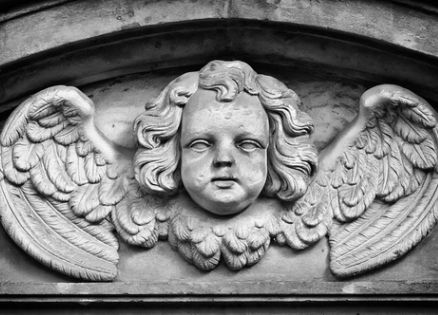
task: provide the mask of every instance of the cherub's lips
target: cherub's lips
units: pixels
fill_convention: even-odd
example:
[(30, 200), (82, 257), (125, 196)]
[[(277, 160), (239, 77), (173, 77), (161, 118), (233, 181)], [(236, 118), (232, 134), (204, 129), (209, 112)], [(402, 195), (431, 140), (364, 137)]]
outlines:
[(223, 189), (227, 188), (231, 188), (237, 181), (237, 179), (231, 176), (218, 176), (220, 177), (215, 177), (210, 181), (212, 182), (218, 187)]

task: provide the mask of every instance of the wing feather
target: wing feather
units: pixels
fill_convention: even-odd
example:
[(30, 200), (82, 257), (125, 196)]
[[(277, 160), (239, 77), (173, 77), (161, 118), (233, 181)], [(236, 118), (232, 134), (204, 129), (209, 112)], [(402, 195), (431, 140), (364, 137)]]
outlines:
[[(2, 191), (0, 198), (2, 205), (2, 221), (5, 229), (18, 245), (19, 245), (30, 255), (42, 263), (58, 271), (71, 276), (93, 280), (109, 280), (115, 277), (117, 271), (115, 265), (114, 261), (109, 261), (104, 258), (89, 253), (90, 248), (79, 248), (63, 237), (56, 232), (58, 220), (45, 220), (39, 215), (44, 214), (48, 216), (55, 215), (46, 201), (40, 199), (40, 204), (38, 204), (33, 208), (28, 200), (29, 196), (40, 198), (36, 195), (24, 193), (22, 188), (18, 187), (2, 182), (1, 185)], [(21, 211), (13, 211), (16, 207), (20, 207)], [(113, 256), (117, 257), (117, 252), (113, 250)], [(102, 248), (100, 243), (97, 248)], [(76, 255), (69, 255), (73, 252)], [(83, 238), (82, 234), (79, 239)], [(70, 228), (66, 232), (70, 232)]]
[(54, 140), (58, 143), (66, 146), (71, 144), (75, 142), (79, 139), (79, 132), (77, 127), (73, 125), (70, 125), (65, 128), (61, 131), (55, 135)]
[(434, 115), (429, 109), (419, 102), (416, 106), (402, 109), (401, 112), (402, 115), (407, 118), (411, 121), (415, 123), (420, 124), (424, 127), (427, 128), (432, 128), (437, 124), (436, 119)]
[(29, 179), (30, 175), (28, 172), (23, 172), (15, 168), (13, 161), (13, 148), (9, 147), (4, 147), (3, 145), (1, 149), (2, 155), (1, 153), (2, 158), (1, 160), (2, 164), (3, 172), (7, 179), (11, 182), (17, 185), (21, 185), (23, 184)]
[(397, 145), (391, 143), (390, 148), (390, 153), (385, 157), (387, 158), (382, 158), (378, 164), (379, 168), (378, 179), (378, 183), (380, 190), (377, 195), (380, 197), (383, 197), (388, 195), (393, 191), (397, 183), (398, 174), (398, 170), (401, 169), (401, 160), (399, 149)]
[(35, 121), (31, 121), (28, 125), (26, 130), (26, 134), (29, 139), (33, 142), (42, 142), (51, 138), (61, 131), (62, 130), (67, 126), (67, 122), (65, 121), (53, 127), (47, 128), (42, 127)]
[(56, 150), (55, 143), (51, 142), (47, 144), (45, 149), (45, 153), (42, 160), (45, 170), (47, 170), (47, 174), (49, 179), (60, 192), (66, 193), (70, 193), (74, 191), (77, 186), (71, 179), (68, 175), (65, 169), (64, 164), (58, 155), (58, 150)]
[(418, 144), (422, 143), (426, 138), (430, 137), (429, 133), (428, 133), (427, 129), (417, 127), (419, 125), (413, 122), (412, 122), (406, 117), (400, 115), (394, 127), (395, 132), (409, 143), (413, 143)]
[(13, 150), (13, 163), (17, 169), (24, 172), (28, 171), (36, 165), (44, 153), (44, 149), (42, 143), (30, 143), (26, 137), (19, 139), (13, 147), (12, 152)]
[[(19, 246), (33, 257), (50, 267), (68, 275), (83, 279), (104, 281), (113, 279), (117, 275), (118, 241), (114, 234), (114, 227), (108, 221), (110, 213), (114, 211), (115, 205), (123, 199), (125, 192), (124, 184), (133, 177), (129, 154), (119, 152), (117, 148), (98, 132), (93, 122), (94, 108), (93, 103), (80, 91), (71, 87), (57, 86), (41, 91), (21, 104), (11, 116), (1, 134), (1, 166), (4, 176), (0, 182), (0, 202), (4, 205), (0, 209), (3, 226)], [(105, 154), (96, 152), (105, 152), (112, 158), (107, 158)], [(112, 177), (108, 179), (108, 167)], [(120, 162), (120, 166), (113, 166)]]
[(62, 202), (55, 200), (51, 200), (51, 204), (63, 215), (73, 223), (86, 232), (113, 248), (118, 249), (119, 244), (117, 238), (112, 232), (114, 229), (111, 223), (105, 220), (103, 220), (97, 223), (88, 221), (76, 216), (73, 212), (71, 208), (68, 203)]
[(438, 208), (437, 204), (438, 194), (438, 175), (434, 173), (428, 175), (421, 188), (409, 196), (401, 200), (395, 205), (387, 209), (385, 204), (374, 203), (368, 210), (365, 215), (352, 223), (342, 225), (330, 239), (331, 247), (331, 269), (337, 276), (350, 276), (358, 274), (370, 269), (375, 268), (400, 257), (408, 251), (427, 235), (430, 230), (435, 224), (438, 217)]
[(81, 185), (88, 183), (88, 180), (85, 169), (85, 161), (83, 157), (76, 154), (76, 148), (75, 150), (76, 145), (73, 143), (67, 148), (67, 157), (66, 164), (68, 173), (76, 184)]
[(117, 253), (113, 248), (106, 245), (103, 245), (97, 240), (70, 222), (67, 218), (57, 211), (51, 203), (44, 200), (37, 196), (32, 188), (29, 184), (26, 184), (21, 187), (22, 195), (25, 195), (28, 202), (34, 210), (36, 215), (37, 215), (59, 235), (77, 247), (82, 248), (88, 252), (106, 260), (117, 263), (118, 259)]
[(42, 127), (47, 128), (55, 127), (57, 125), (61, 124), (64, 120), (65, 119), (63, 115), (58, 111), (54, 111), (54, 112), (42, 118), (37, 120), (38, 124)]
[[(158, 238), (167, 239), (168, 235), (168, 226), (170, 207), (163, 205), (163, 201), (152, 196), (142, 196), (137, 182), (131, 181), (127, 190), (127, 196), (115, 205), (115, 210), (111, 212), (112, 219), (116, 229), (119, 234), (124, 240), (130, 244), (150, 248), (154, 246), (158, 240)], [(172, 242), (172, 236), (169, 235), (169, 242)]]
[(413, 165), (417, 167), (423, 169), (432, 168), (437, 164), (436, 144), (430, 136), (420, 144), (404, 142), (401, 144), (402, 151)]
[(70, 205), (75, 214), (79, 216), (83, 216), (87, 215), (90, 211), (99, 206), (100, 202), (99, 201), (99, 194), (98, 196), (99, 184), (92, 184), (90, 185), (83, 185), (77, 188), (73, 193), (69, 202)]
[(100, 205), (97, 206), (97, 207), (93, 209), (87, 214), (86, 213), (85, 219), (90, 222), (99, 222), (103, 219), (107, 217), (115, 208), (114, 206)]
[(105, 167), (100, 166), (96, 164), (93, 154), (88, 154), (84, 157), (85, 161), (85, 170), (87, 178), (90, 183), (95, 183), (100, 182), (100, 181), (105, 175)]
[(86, 157), (93, 149), (92, 143), (89, 141), (88, 140), (84, 141), (81, 140), (76, 142), (76, 151), (78, 155), (82, 157)]
[(378, 100), (367, 104), (365, 100), (362, 106), (369, 106), (372, 116), (374, 108), (384, 108), (393, 119), (383, 121), (394, 130), (390, 145), (390, 152), (377, 159), (379, 172), (377, 184), (377, 200), (369, 204), (364, 212), (356, 217), (355, 221), (349, 222), (339, 220), (330, 231), (330, 268), (335, 275), (342, 277), (355, 275), (373, 269), (398, 258), (405, 254), (423, 239), (437, 222), (438, 176), (435, 170), (437, 163), (437, 138), (435, 113), (427, 102), (416, 96), (411, 92), (399, 87), (391, 86), (376, 87), (372, 92), (379, 96)]
[(318, 172), (309, 187), (308, 192), (289, 209), (289, 214), (283, 217), (283, 238), (290, 246), (298, 249), (303, 248), (315, 242), (329, 232), (331, 251), (330, 256), (332, 272), (338, 276), (349, 276), (364, 272), (398, 258), (407, 252), (420, 241), (437, 222), (438, 176), (436, 172), (438, 161), (437, 149), (438, 137), (436, 114), (427, 102), (406, 89), (391, 85), (382, 85), (369, 90), (361, 97), (359, 117), (321, 154), (322, 167)]
[(38, 192), (45, 196), (52, 196), (57, 190), (56, 186), (53, 184), (48, 175), (47, 170), (44, 165), (43, 161), (39, 161), (35, 167), (30, 170), (30, 178), (33, 185)]
[(116, 179), (104, 178), (99, 186), (99, 191), (98, 196), (101, 203), (105, 205), (114, 205), (118, 203), (122, 199), (126, 192), (125, 190), (123, 181)]

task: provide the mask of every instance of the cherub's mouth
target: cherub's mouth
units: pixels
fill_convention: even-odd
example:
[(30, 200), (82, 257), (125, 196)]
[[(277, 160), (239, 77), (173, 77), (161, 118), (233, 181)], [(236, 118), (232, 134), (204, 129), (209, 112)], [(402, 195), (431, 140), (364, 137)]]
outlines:
[(230, 188), (237, 182), (237, 179), (232, 176), (217, 176), (219, 177), (215, 177), (210, 181), (213, 183), (218, 187), (223, 189)]

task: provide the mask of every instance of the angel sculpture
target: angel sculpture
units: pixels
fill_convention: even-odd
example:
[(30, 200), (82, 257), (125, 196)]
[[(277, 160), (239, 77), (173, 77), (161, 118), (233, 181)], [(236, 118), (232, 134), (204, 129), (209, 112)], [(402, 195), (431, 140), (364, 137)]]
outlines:
[(319, 154), (309, 139), (313, 126), (311, 118), (299, 109), (300, 100), (295, 93), (273, 77), (258, 74), (244, 62), (211, 61), (198, 72), (186, 73), (171, 82), (133, 123), (139, 144), (135, 153), (111, 143), (94, 125), (94, 103), (77, 88), (62, 86), (49, 87), (24, 101), (8, 119), (1, 135), (1, 155), (0, 208), (3, 226), (12, 239), (31, 256), (53, 269), (76, 278), (98, 281), (113, 280), (117, 274), (119, 237), (128, 244), (151, 248), (160, 240), (165, 240), (187, 260), (202, 270), (212, 270), (222, 261), (231, 269), (237, 270), (257, 263), (268, 249), (271, 241), (298, 250), (311, 246), (328, 234), (330, 245), (330, 269), (337, 277), (350, 276), (365, 272), (399, 258), (422, 240), (437, 222), (437, 140), (436, 113), (426, 101), (406, 89), (393, 85), (382, 85), (371, 88), (361, 96), (359, 115)]

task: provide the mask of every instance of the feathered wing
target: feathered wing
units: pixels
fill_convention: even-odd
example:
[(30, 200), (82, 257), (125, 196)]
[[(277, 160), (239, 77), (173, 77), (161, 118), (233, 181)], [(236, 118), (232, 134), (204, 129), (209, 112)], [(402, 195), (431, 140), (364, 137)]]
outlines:
[(39, 92), (21, 104), (8, 119), (1, 135), (1, 154), (0, 211), (4, 228), (14, 241), (29, 254), (42, 263), (62, 273), (82, 279), (102, 281), (114, 279), (117, 273), (118, 253), (118, 243), (109, 215), (125, 195), (126, 188), (132, 177), (130, 156), (107, 140), (94, 126), (94, 106), (91, 100), (76, 88), (63, 86), (55, 86)]
[(146, 248), (153, 248), (159, 239), (163, 240), (167, 239), (168, 233), (168, 223), (170, 214), (169, 205), (167, 205), (165, 200), (149, 195), (143, 195), (137, 181), (131, 180), (127, 186), (127, 192), (125, 197), (115, 207), (115, 211), (112, 212), (111, 218), (118, 233), (123, 240), (129, 244)]
[(373, 269), (398, 258), (406, 253), (423, 239), (436, 223), (438, 218), (438, 208), (437, 139), (438, 134), (436, 113), (426, 101), (406, 89), (392, 85), (380, 85), (367, 91), (362, 95), (360, 103), (360, 112), (356, 120), (320, 155), (320, 168), (305, 196), (296, 203), (282, 218), (283, 231), (279, 236), (280, 240), (297, 249), (305, 248), (329, 233), (330, 249), (330, 268), (336, 276), (351, 276)]

